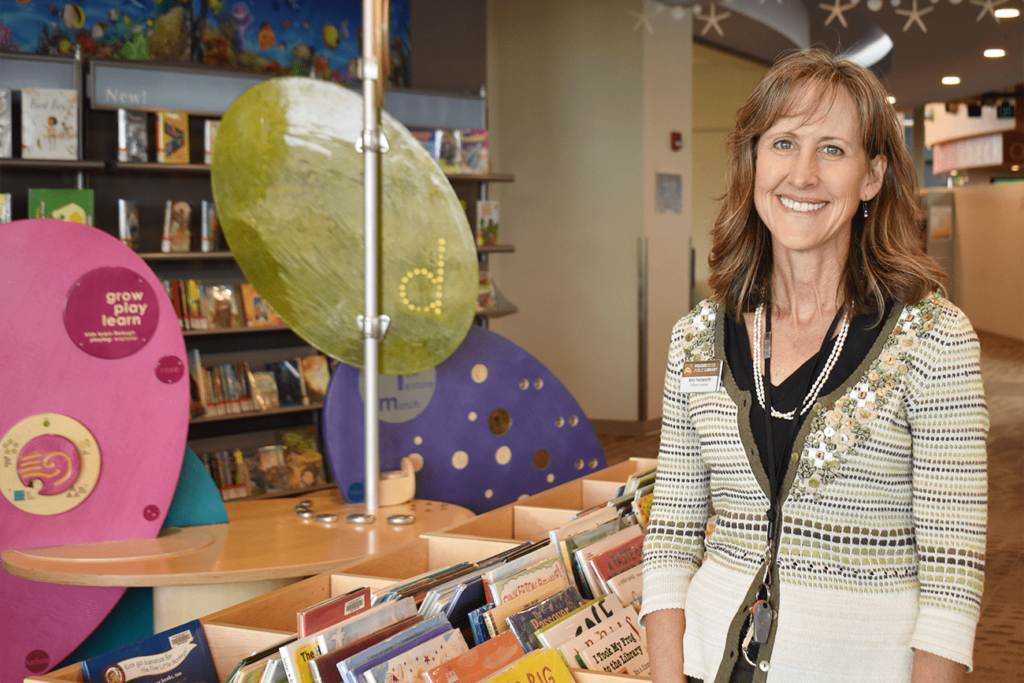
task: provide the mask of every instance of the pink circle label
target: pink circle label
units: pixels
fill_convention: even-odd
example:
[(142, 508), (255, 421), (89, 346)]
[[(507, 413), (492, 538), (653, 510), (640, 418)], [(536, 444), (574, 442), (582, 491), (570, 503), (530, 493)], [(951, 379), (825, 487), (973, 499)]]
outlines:
[(75, 445), (65, 437), (55, 434), (44, 434), (33, 439), (23, 448), (18, 458), (17, 471), (21, 483), (28, 488), (32, 488), (32, 482), (39, 479), (44, 487), (38, 492), (42, 495), (55, 495), (63, 492), (72, 486), (76, 481), (81, 468), (81, 457)]
[(34, 674), (38, 674), (46, 671), (50, 664), (50, 657), (44, 650), (34, 650), (27, 655), (25, 659), (25, 668)]
[(179, 357), (173, 356), (165, 356), (158, 361), (156, 368), (156, 375), (159, 381), (169, 384), (175, 383), (181, 380), (184, 375), (184, 363)]
[(137, 273), (125, 267), (102, 267), (86, 273), (69, 291), (64, 312), (65, 327), (72, 342), (82, 350), (95, 357), (110, 359), (127, 357), (145, 346), (155, 333), (159, 318), (158, 298), (147, 281)]

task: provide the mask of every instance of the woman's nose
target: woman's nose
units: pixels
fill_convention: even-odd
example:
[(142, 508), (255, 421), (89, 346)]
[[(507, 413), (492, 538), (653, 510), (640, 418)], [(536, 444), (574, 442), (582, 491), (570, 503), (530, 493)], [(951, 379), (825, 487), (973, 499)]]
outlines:
[(801, 150), (793, 160), (793, 164), (790, 170), (790, 181), (797, 187), (807, 187), (812, 185), (816, 182), (818, 175), (818, 162), (813, 150)]

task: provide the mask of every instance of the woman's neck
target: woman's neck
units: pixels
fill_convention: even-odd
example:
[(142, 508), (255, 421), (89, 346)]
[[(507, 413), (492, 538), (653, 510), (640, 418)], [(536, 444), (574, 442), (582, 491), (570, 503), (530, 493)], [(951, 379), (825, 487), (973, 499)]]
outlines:
[(846, 258), (788, 253), (784, 255), (776, 254), (774, 266), (771, 300), (774, 316), (790, 319), (799, 327), (808, 324), (813, 324), (814, 320), (824, 318), (830, 321), (836, 314), (842, 303), (841, 288), (842, 266)]

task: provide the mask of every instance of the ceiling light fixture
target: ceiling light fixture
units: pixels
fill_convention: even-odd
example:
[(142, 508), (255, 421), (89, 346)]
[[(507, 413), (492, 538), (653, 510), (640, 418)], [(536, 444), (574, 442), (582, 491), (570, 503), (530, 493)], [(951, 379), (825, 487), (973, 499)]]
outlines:
[(955, 76), (946, 76), (941, 79), (942, 84), (947, 85), (958, 85), (961, 81), (959, 77)]
[(894, 105), (896, 101), (896, 100), (895, 96), (890, 95), (886, 97), (889, 103)]
[(1020, 170), (1020, 166), (1018, 165), (1012, 165), (1010, 168), (1011, 172), (1019, 172)]
[(997, 19), (1008, 18), (1014, 18), (1019, 17), (1020, 13), (1019, 9), (1013, 8), (1003, 8), (1001, 9), (997, 9), (994, 11), (994, 15)]
[(1004, 49), (994, 48), (984, 50), (983, 55), (987, 58), (1000, 58), (1005, 57), (1006, 53)]

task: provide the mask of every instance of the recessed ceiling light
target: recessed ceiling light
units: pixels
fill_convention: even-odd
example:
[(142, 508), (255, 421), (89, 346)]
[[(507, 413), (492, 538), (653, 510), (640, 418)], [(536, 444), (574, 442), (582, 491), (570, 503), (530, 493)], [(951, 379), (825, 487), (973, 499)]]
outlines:
[(1000, 58), (1005, 57), (1006, 53), (1004, 49), (994, 48), (984, 50), (983, 55), (987, 58)]
[(1019, 17), (1020, 13), (1019, 9), (1013, 8), (1005, 8), (1001, 9), (996, 9), (994, 12), (994, 16), (997, 18), (1014, 18)]
[(941, 79), (942, 84), (947, 85), (955, 85), (960, 84), (961, 81), (959, 77), (955, 76), (946, 76)]
[(1016, 172), (1020, 171), (1020, 166), (1018, 165), (1013, 165), (1009, 168), (1012, 172)]
[(890, 104), (895, 104), (896, 100), (895, 96), (890, 95), (886, 97), (888, 98), (887, 99)]

